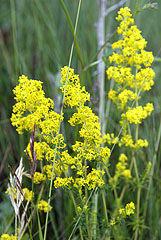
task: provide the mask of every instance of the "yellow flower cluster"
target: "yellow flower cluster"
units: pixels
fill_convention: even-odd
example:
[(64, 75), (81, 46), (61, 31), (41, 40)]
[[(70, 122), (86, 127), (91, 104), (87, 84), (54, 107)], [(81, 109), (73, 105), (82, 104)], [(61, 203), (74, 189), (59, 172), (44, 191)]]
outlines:
[[(17, 188), (10, 188), (11, 191), (13, 195), (14, 199), (16, 199), (17, 195)], [(9, 188), (7, 188), (8, 189), (4, 192), (9, 195)]]
[(100, 124), (98, 121), (98, 116), (96, 116), (92, 111), (90, 107), (84, 106), (85, 107), (80, 107), (78, 108), (78, 112), (73, 114), (74, 115), (70, 118), (69, 123), (72, 125), (70, 126), (75, 126), (79, 124), (81, 124), (83, 125), (80, 131), (79, 130), (80, 136), (81, 138), (87, 139), (88, 142), (92, 142), (99, 143), (100, 141), (101, 132), (100, 131)]
[(56, 180), (54, 182), (54, 186), (55, 188), (66, 187), (68, 188), (69, 186), (69, 184), (70, 186), (73, 181), (73, 178), (72, 177), (66, 178), (56, 177)]
[(116, 163), (116, 168), (114, 177), (109, 179), (109, 183), (110, 183), (113, 189), (115, 189), (117, 185), (119, 182), (119, 180), (121, 176), (124, 177), (125, 181), (129, 181), (129, 180), (131, 177), (131, 173), (129, 169), (127, 169), (127, 161), (128, 159), (126, 155), (122, 153), (119, 157), (119, 160), (117, 164)]
[[(121, 51), (121, 57), (123, 57), (119, 60), (122, 60), (121, 64), (125, 66), (129, 65), (131, 66), (135, 66), (139, 69), (140, 69), (142, 64), (146, 67), (150, 66), (152, 64), (153, 60), (153, 56), (151, 52), (148, 52), (143, 49), (145, 48), (147, 43), (143, 37), (142, 38), (141, 32), (142, 31), (138, 30), (136, 25), (134, 25), (134, 19), (132, 18), (132, 14), (130, 13), (130, 9), (127, 7), (123, 8), (121, 8), (116, 19), (118, 21), (120, 21), (120, 25), (117, 30), (118, 34), (123, 36), (122, 37), (119, 41), (115, 42), (112, 46), (113, 49), (120, 49)], [(115, 57), (112, 56), (110, 59), (111, 63), (113, 60), (115, 63)]]
[(145, 140), (141, 139), (138, 139), (134, 144), (134, 142), (131, 135), (127, 134), (122, 133), (124, 134), (123, 135), (120, 140), (119, 145), (120, 147), (123, 146), (132, 148), (138, 150), (139, 148), (148, 147), (148, 143), (146, 139)]
[(106, 142), (110, 145), (114, 144), (119, 142), (119, 138), (114, 136), (114, 133), (109, 134), (109, 133), (105, 134), (103, 136), (103, 142), (106, 143)]
[(12, 235), (11, 236), (8, 234), (5, 234), (1, 235), (1, 236), (0, 240), (16, 240), (16, 236)]
[(109, 145), (114, 144), (118, 144), (119, 147), (123, 146), (132, 148), (138, 150), (139, 148), (148, 147), (148, 143), (146, 139), (145, 140), (141, 139), (139, 139), (134, 142), (131, 135), (127, 134), (123, 130), (123, 134), (121, 138), (115, 137), (113, 133), (109, 134), (110, 133), (104, 134), (103, 139), (105, 143), (106, 141)]
[(116, 221), (115, 216), (110, 222), (111, 227), (112, 226), (116, 224)]
[[(101, 163), (107, 162), (110, 156), (110, 149), (107, 147), (102, 147), (103, 139), (101, 136), (101, 127), (99, 122), (99, 118), (92, 112), (91, 108), (85, 105), (86, 101), (89, 101), (90, 97), (89, 93), (85, 91), (85, 88), (81, 87), (80, 83), (79, 76), (74, 74), (74, 70), (67, 67), (63, 67), (61, 73), (62, 74), (61, 83), (63, 84), (62, 91), (66, 89), (66, 93), (64, 101), (66, 105), (70, 106), (71, 108), (76, 107), (76, 111), (72, 116), (69, 121), (71, 126), (80, 126), (79, 134), (82, 141), (76, 141), (72, 146), (73, 150), (75, 153), (74, 157), (71, 157), (67, 151), (62, 152), (60, 155), (58, 165), (63, 167), (62, 173), (66, 175), (69, 169), (76, 173), (76, 177), (60, 177), (60, 175), (54, 180), (54, 184), (55, 188), (62, 187), (67, 187), (72, 186), (76, 188), (81, 192), (82, 187), (86, 187), (90, 190), (95, 188), (96, 186), (101, 187), (104, 183), (102, 177), (104, 173), (101, 171), (93, 168), (87, 175), (88, 162), (94, 161), (96, 166), (98, 162)], [(68, 75), (67, 87), (65, 84)]]
[(139, 106), (135, 108), (127, 110), (127, 111), (124, 115), (124, 112), (121, 117), (122, 117), (122, 121), (121, 122), (125, 119), (127, 119), (127, 120), (130, 124), (134, 123), (137, 124), (141, 124), (143, 119), (147, 118), (148, 115), (149, 117), (154, 108), (152, 104), (151, 103), (147, 103), (145, 107)]
[[(54, 168), (53, 180), (55, 177), (55, 175), (60, 176), (62, 173), (63, 171), (64, 173), (65, 169), (63, 169), (63, 165), (58, 161), (55, 161)], [(48, 165), (44, 165), (43, 170), (43, 171), (47, 176), (48, 179), (51, 180), (52, 172), (53, 165), (49, 164)]]
[(131, 202), (127, 204), (126, 204), (125, 208), (123, 208), (119, 209), (119, 214), (122, 215), (127, 216), (125, 215), (130, 216), (132, 214), (134, 214), (135, 206), (136, 205), (132, 202)]
[[(48, 152), (49, 148), (50, 149), (49, 145), (45, 142), (36, 142), (35, 140), (34, 145), (34, 151), (36, 151), (36, 160), (38, 160), (42, 161), (45, 157), (45, 153)], [(30, 142), (27, 147), (27, 150), (30, 156), (31, 160), (32, 158), (32, 156), (30, 150)], [(26, 151), (26, 150), (24, 151), (25, 153)]]
[[(48, 166), (42, 163), (43, 173), (39, 172), (35, 172), (33, 180), (33, 183), (38, 184), (46, 180), (46, 177), (51, 180), (53, 166), (50, 163), (55, 161), (53, 179), (55, 188), (73, 186), (77, 188), (81, 188), (85, 186), (89, 189), (94, 189), (96, 186), (101, 187), (104, 183), (103, 179), (102, 179), (104, 172), (93, 168), (87, 175), (88, 165), (88, 161), (94, 161), (94, 165), (97, 166), (97, 163), (107, 163), (110, 156), (110, 148), (101, 146), (104, 141), (101, 135), (101, 128), (98, 117), (92, 111), (85, 103), (90, 100), (90, 94), (85, 89), (85, 87), (81, 87), (79, 75), (74, 74), (74, 70), (67, 67), (61, 68), (61, 81), (62, 85), (61, 89), (64, 94), (65, 90), (65, 96), (64, 101), (65, 105), (72, 108), (75, 107), (77, 112), (73, 114), (69, 121), (70, 125), (73, 126), (80, 125), (80, 132), (79, 130), (80, 137), (83, 141), (76, 142), (72, 147), (75, 153), (73, 158), (71, 157), (67, 150), (63, 151), (62, 150), (66, 145), (62, 134), (58, 134), (59, 125), (63, 118), (60, 119), (60, 115), (53, 110), (54, 104), (52, 100), (45, 97), (45, 93), (42, 89), (42, 82), (35, 80), (29, 80), (26, 76), (22, 75), (19, 79), (19, 84), (13, 91), (15, 95), (16, 104), (13, 107), (13, 113), (11, 119), (13, 126), (16, 126), (18, 133), (22, 134), (23, 130), (32, 131), (36, 125), (34, 147), (34, 151), (36, 154), (36, 160), (43, 161), (45, 160), (49, 162)], [(26, 149), (32, 161), (31, 147), (29, 143)], [(73, 172), (77, 175), (74, 177), (70, 177), (69, 172)], [(57, 149), (61, 150), (56, 152), (52, 145), (57, 145)], [(65, 178), (61, 176), (62, 174), (69, 177)]]
[(31, 201), (34, 196), (34, 192), (30, 191), (28, 188), (24, 188), (23, 187), (22, 192), (25, 193), (25, 197), (24, 195), (26, 201), (29, 201), (27, 200)]
[(41, 182), (46, 180), (46, 177), (43, 173), (37, 172), (34, 173), (33, 182), (36, 184), (40, 184)]
[[(71, 187), (73, 183), (73, 187), (74, 187), (80, 190), (83, 188), (81, 187), (88, 186), (86, 187), (90, 190), (95, 188), (96, 186), (101, 187), (104, 185), (104, 182), (102, 178), (104, 174), (104, 171), (98, 170), (97, 170), (93, 168), (90, 173), (85, 177), (87, 178), (81, 177), (73, 179), (73, 177), (66, 178), (56, 177), (56, 180), (54, 182), (54, 187), (57, 188), (63, 187), (65, 188), (69, 188), (69, 186)], [(76, 174), (80, 175), (82, 174), (78, 173)]]
[(50, 99), (45, 97), (44, 91), (42, 89), (42, 81), (30, 80), (25, 76), (23, 74), (19, 79), (19, 85), (14, 88), (13, 92), (17, 103), (13, 106), (13, 113), (11, 119), (12, 125), (17, 127), (18, 134), (22, 134), (23, 129), (29, 131), (33, 130), (34, 126), (35, 125), (39, 126), (42, 118), (45, 118), (48, 113), (50, 109), (53, 109), (54, 105), (53, 101)]
[[(42, 200), (41, 199), (38, 203), (37, 207), (39, 211), (42, 211), (46, 213), (48, 209), (48, 203), (46, 201)], [(53, 210), (52, 209), (52, 208), (49, 204), (49, 211)]]
[[(66, 65), (65, 67), (61, 69), (61, 76), (62, 74), (61, 82), (63, 86), (64, 87), (61, 87), (62, 92), (64, 93), (64, 90), (66, 90), (65, 99), (64, 101), (65, 105), (70, 106), (71, 108), (75, 106), (76, 107), (84, 105), (85, 102), (90, 100), (90, 95), (87, 91), (86, 93), (85, 87), (81, 87), (79, 79), (79, 75), (74, 74), (74, 69), (69, 69)], [(67, 79), (67, 85), (65, 84), (66, 82)]]
[(91, 173), (88, 174), (86, 179), (86, 183), (88, 187), (89, 190), (94, 189), (96, 186), (101, 187), (104, 185), (104, 180), (103, 182), (102, 176), (103, 176), (105, 172), (100, 170), (97, 170), (93, 168), (91, 172)]
[[(34, 193), (27, 188), (23, 188), (22, 191), (24, 194), (24, 198), (27, 202), (29, 200), (30, 202), (33, 196), (34, 198)], [(16, 189), (10, 188), (14, 198), (15, 200), (17, 197), (17, 189), (15, 188)], [(9, 190), (8, 187), (5, 193), (9, 195)]]
[[(108, 79), (114, 78), (115, 84), (115, 89), (111, 89), (108, 94), (109, 99), (111, 99), (116, 105), (118, 109), (122, 111), (120, 124), (124, 127), (122, 132), (122, 136), (118, 139), (114, 138), (114, 134), (106, 134), (104, 137), (104, 141), (106, 141), (110, 144), (118, 143), (119, 147), (123, 146), (138, 150), (140, 148), (149, 146), (147, 140), (139, 139), (135, 138), (135, 141), (133, 140), (132, 133), (133, 132), (130, 127), (130, 124), (135, 124), (134, 126), (142, 123), (143, 120), (149, 116), (150, 116), (154, 108), (152, 103), (148, 103), (144, 106), (139, 106), (140, 92), (149, 91), (154, 84), (154, 80), (155, 74), (151, 66), (153, 61), (153, 57), (152, 52), (148, 52), (144, 49), (147, 43), (143, 37), (142, 38), (141, 32), (134, 23), (134, 20), (131, 13), (129, 8), (125, 7), (120, 9), (116, 18), (117, 21), (120, 21), (120, 24), (117, 30), (119, 36), (119, 40), (112, 44), (112, 47), (115, 51), (109, 59), (111, 64), (114, 63), (115, 66), (110, 66), (107, 70), (107, 75)], [(133, 100), (136, 101), (136, 107), (131, 108)]]
[(136, 97), (137, 96), (136, 93), (133, 92), (133, 91), (125, 89), (117, 95), (117, 92), (112, 89), (111, 89), (108, 94), (109, 99), (110, 99), (115, 103), (117, 104), (118, 108), (120, 108), (122, 111), (126, 105), (128, 101), (128, 100), (133, 101)]
[[(53, 149), (53, 145), (57, 145), (57, 149), (61, 149), (65, 148), (66, 144), (64, 143), (64, 139), (62, 134), (58, 134), (58, 131), (60, 123), (63, 119), (63, 117), (60, 118), (60, 115), (54, 111), (54, 103), (50, 98), (46, 98), (44, 92), (42, 88), (42, 82), (40, 81), (28, 79), (26, 76), (22, 75), (19, 79), (19, 85), (15, 87), (13, 91), (15, 96), (16, 103), (13, 107), (13, 113), (11, 119), (12, 125), (16, 127), (19, 134), (23, 134), (23, 130), (32, 131), (36, 127), (35, 133), (34, 146), (34, 151), (36, 155), (36, 160), (43, 161), (48, 160), (49, 164), (44, 166), (42, 162), (42, 166), (44, 173), (39, 172), (35, 172), (33, 180), (33, 183), (38, 184), (46, 180), (46, 175), (49, 180), (51, 179), (52, 171), (52, 164), (50, 165), (51, 162), (55, 161), (54, 175), (53, 178), (55, 178), (55, 173), (58, 177), (63, 172), (64, 166), (57, 161), (55, 154), (55, 149)], [(29, 155), (31, 160), (33, 161), (31, 151), (31, 147), (29, 143), (26, 149)], [(32, 198), (26, 188), (25, 191), (25, 195), (28, 199)], [(77, 76), (73, 75), (70, 81), (74, 83), (76, 77)], [(83, 89), (82, 96), (84, 96), (85, 92)]]
[(134, 20), (131, 13), (129, 7), (119, 9), (121, 10), (118, 13), (117, 21), (121, 21), (117, 31), (120, 36), (120, 40), (112, 44), (112, 48), (117, 50), (117, 53), (114, 52), (112, 56), (109, 57), (110, 62), (116, 63), (116, 66), (111, 66), (107, 69), (107, 73), (108, 79), (113, 78), (118, 85), (117, 90), (109, 90), (108, 97), (117, 104), (117, 107), (123, 110), (126, 109), (128, 102), (132, 101), (136, 98), (137, 94), (136, 89), (141, 89), (141, 91), (149, 91), (154, 84), (153, 78), (154, 80), (155, 75), (154, 71), (150, 67), (153, 61), (153, 57), (152, 52), (148, 52), (144, 50), (147, 44), (145, 40), (142, 36), (140, 30), (138, 30), (136, 25), (134, 25)]
[(117, 215), (119, 215), (116, 219), (115, 217), (110, 221), (110, 225), (112, 226), (114, 225), (121, 220), (127, 218), (125, 217), (132, 215), (130, 214), (134, 214), (135, 206), (136, 205), (132, 202), (131, 202), (127, 204), (126, 204), (125, 208), (120, 208), (119, 210), (119, 214)]
[(29, 80), (26, 76), (22, 75), (19, 79), (19, 85), (14, 88), (13, 92), (17, 103), (13, 106), (13, 111), (11, 119), (12, 125), (16, 127), (19, 134), (23, 134), (23, 130), (32, 131), (35, 125), (38, 129), (37, 135), (41, 135), (44, 139), (46, 141), (41, 143), (37, 143), (36, 146), (38, 153), (38, 159), (41, 160), (43, 159), (43, 154), (48, 146), (45, 142), (50, 143), (58, 145), (58, 148), (65, 148), (64, 139), (61, 134), (57, 136), (60, 121), (64, 119), (62, 116), (60, 120), (60, 115), (53, 110), (54, 106), (54, 102), (50, 98), (46, 98), (43, 90), (42, 89), (42, 82), (35, 80)]
[[(45, 165), (43, 168), (44, 174), (45, 172), (49, 180), (51, 180), (52, 172), (52, 170), (53, 166), (51, 165)], [(53, 180), (55, 178), (55, 174), (53, 174)]]

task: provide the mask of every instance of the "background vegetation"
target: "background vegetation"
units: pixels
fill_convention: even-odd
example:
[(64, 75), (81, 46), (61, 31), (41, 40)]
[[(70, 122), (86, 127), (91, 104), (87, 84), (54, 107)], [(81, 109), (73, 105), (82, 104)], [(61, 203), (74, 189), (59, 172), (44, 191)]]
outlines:
[[(8, 180), (9, 173), (8, 164), (14, 168), (18, 165), (21, 156), (25, 157), (24, 150), (29, 140), (29, 135), (18, 135), (15, 129), (11, 125), (10, 120), (12, 109), (14, 102), (12, 90), (18, 82), (18, 76), (24, 74), (30, 78), (34, 79), (38, 79), (44, 82), (44, 86), (47, 96), (53, 98), (57, 111), (60, 111), (61, 100), (61, 96), (59, 88), (60, 84), (60, 73), (61, 67), (68, 64), (70, 50), (73, 39), (72, 31), (60, 1), (56, 0), (0, 0), (0, 109), (0, 215), (0, 235), (6, 231), (12, 232), (12, 219), (13, 210), (8, 198), (4, 193), (6, 189)], [(147, 227), (146, 233), (149, 239), (161, 239), (161, 147), (160, 143), (161, 125), (161, 96), (160, 92), (161, 86), (161, 23), (161, 1), (154, 1), (158, 3), (158, 11), (151, 8), (146, 9), (135, 15), (135, 19), (138, 27), (141, 31), (148, 44), (146, 49), (152, 51), (155, 57), (153, 68), (156, 74), (155, 80), (155, 84), (151, 92), (145, 95), (144, 99), (154, 103), (155, 109), (151, 117), (146, 120), (144, 125), (141, 130), (148, 140), (149, 146), (145, 153), (146, 158), (152, 162), (153, 171), (152, 172), (148, 205), (148, 210), (145, 223)], [(97, 114), (99, 100), (97, 74), (97, 63), (86, 68), (98, 51), (97, 42), (98, 4), (96, 0), (89, 0), (87, 1), (82, 1), (81, 11), (78, 26), (77, 37), (80, 53), (75, 48), (71, 67), (80, 75), (82, 85), (85, 85), (92, 97), (91, 106)], [(69, 220), (72, 218), (72, 204), (67, 195), (61, 196), (62, 202), (57, 201), (54, 208), (56, 212), (50, 217), (51, 224), (48, 230), (55, 233), (55, 239), (60, 239), (58, 235), (63, 237), (71, 228)], [(115, 18), (118, 8), (108, 15), (105, 19), (105, 24), (106, 40), (115, 30), (117, 25)], [(78, 0), (63, 0), (74, 26), (78, 3)], [(113, 111), (111, 107), (107, 128), (107, 132), (118, 131), (117, 126), (117, 112)], [(123, 5), (130, 7), (133, 12), (148, 3), (150, 2), (146, 0), (135, 1), (129, 0)], [(72, 143), (77, 133), (73, 134), (64, 124), (63, 129), (64, 135), (70, 137)], [(108, 64), (107, 59), (111, 52), (111, 45), (108, 43), (104, 50), (104, 59)], [(107, 7), (108, 8), (119, 2), (118, 0), (109, 0)], [(106, 94), (110, 87), (108, 81), (106, 81)], [(111, 43), (118, 37), (114, 35), (109, 43)], [(112, 158), (113, 159), (118, 150), (114, 151)], [(66, 206), (62, 205), (65, 200)], [(140, 163), (140, 171), (142, 166)]]

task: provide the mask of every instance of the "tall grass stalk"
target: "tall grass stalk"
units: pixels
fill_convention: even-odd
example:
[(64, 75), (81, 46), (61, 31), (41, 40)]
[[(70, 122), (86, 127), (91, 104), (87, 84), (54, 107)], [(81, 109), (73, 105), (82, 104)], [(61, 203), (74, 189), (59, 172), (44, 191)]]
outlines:
[[(46, 216), (45, 228), (44, 233), (44, 240), (46, 240), (47, 229), (48, 223), (49, 207), (51, 198), (51, 194), (53, 182), (54, 171), (56, 155), (57, 151), (57, 142), (56, 144), (54, 158), (52, 172), (50, 184), (48, 199), (48, 208)], [(60, 115), (59, 126), (58, 130), (57, 135), (58, 136), (60, 132), (61, 120), (61, 118), (63, 114), (64, 101), (66, 92), (67, 80), (68, 82), (69, 69), (71, 65), (72, 58), (74, 45), (75, 41), (74, 41), (73, 42), (71, 48), (69, 60), (68, 67), (68, 71), (66, 80), (65, 85), (64, 93), (63, 96), (62, 105)], [(77, 28), (78, 21), (80, 12), (81, 4), (81, 0), (79, 0), (79, 2), (78, 6), (76, 19), (74, 31), (74, 40), (76, 40), (75, 39)], [(81, 234), (81, 229), (80, 232)], [(81, 235), (82, 237), (82, 234)]]
[[(104, 61), (101, 61), (103, 57), (103, 49), (99, 52), (98, 57), (98, 63), (97, 72), (98, 76), (99, 92), (99, 99), (100, 97), (99, 106), (99, 118), (101, 126), (104, 120), (104, 96), (104, 81), (105, 69), (105, 65)], [(98, 46), (98, 49), (100, 49), (103, 45), (105, 41), (105, 18), (105, 5), (106, 1), (104, 0), (100, 0), (98, 1), (99, 17), (97, 27)], [(94, 195), (93, 206), (93, 233), (92, 235), (94, 240), (96, 240), (97, 236), (97, 220), (98, 202), (98, 193), (97, 191)], [(97, 166), (97, 169), (99, 169), (99, 166)], [(100, 133), (103, 134), (102, 132)], [(101, 130), (102, 131), (102, 127)]]
[(84, 68), (83, 60), (81, 54), (80, 48), (78, 43), (77, 36), (75, 34), (75, 30), (73, 26), (72, 21), (65, 5), (63, 1), (61, 0), (59, 0), (60, 3), (63, 9), (65, 14), (70, 27), (72, 33), (74, 37), (75, 45), (79, 60), (81, 64), (82, 68)]

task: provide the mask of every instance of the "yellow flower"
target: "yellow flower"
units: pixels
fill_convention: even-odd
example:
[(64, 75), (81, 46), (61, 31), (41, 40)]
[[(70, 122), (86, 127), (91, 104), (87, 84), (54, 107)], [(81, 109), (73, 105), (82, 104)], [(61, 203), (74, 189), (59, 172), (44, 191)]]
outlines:
[(35, 123), (38, 127), (41, 123), (41, 119), (44, 118), (51, 108), (52, 110), (54, 106), (54, 102), (50, 99), (45, 97), (44, 91), (42, 89), (42, 83), (41, 81), (33, 80), (29, 80), (26, 76), (22, 75), (19, 79), (19, 85), (14, 88), (13, 92), (17, 103), (13, 106), (13, 113), (11, 119), (12, 125), (16, 127), (19, 134), (23, 134), (23, 129), (29, 131), (33, 130)]
[[(52, 170), (53, 166), (51, 165), (45, 165), (43, 168), (44, 174), (45, 172), (49, 180), (51, 180), (52, 174)], [(55, 178), (55, 174), (53, 174), (53, 180)]]
[(116, 221), (114, 217), (110, 222), (111, 227), (112, 226), (116, 224)]
[(131, 216), (129, 215), (134, 214), (135, 206), (133, 202), (131, 202), (127, 204), (126, 205), (125, 207), (126, 215)]
[(97, 170), (93, 168), (92, 169), (91, 173), (88, 174), (86, 178), (86, 181), (85, 181), (89, 190), (94, 189), (96, 186), (101, 187), (104, 185), (104, 182), (102, 178), (105, 172), (100, 170)]
[[(38, 210), (40, 211), (44, 211), (46, 213), (48, 209), (48, 202), (44, 201), (45, 200), (40, 200), (37, 206)], [(49, 204), (49, 211), (53, 210), (52, 209), (52, 208)]]
[[(36, 142), (35, 140), (34, 145), (34, 151), (36, 151), (36, 160), (38, 160), (42, 161), (45, 157), (45, 153), (48, 152), (49, 147), (50, 148), (48, 144), (45, 142)], [(32, 159), (32, 157), (30, 149), (30, 142), (27, 147), (27, 150), (29, 154), (31, 159)], [(26, 153), (26, 150), (25, 151)]]
[(46, 180), (46, 176), (42, 173), (38, 172), (35, 172), (34, 175), (33, 182), (36, 184), (40, 184), (41, 182)]
[[(85, 87), (81, 87), (79, 77), (79, 75), (75, 75), (74, 72), (74, 70), (70, 68), (69, 70), (68, 79), (67, 78), (68, 68), (66, 65), (65, 67), (61, 69), (61, 76), (62, 74), (61, 82), (63, 85), (63, 87), (61, 87), (62, 92), (64, 92), (65, 89), (66, 91), (64, 102), (66, 106), (67, 105), (71, 107), (71, 108), (75, 106), (77, 107), (79, 106), (83, 106), (85, 102), (90, 100), (90, 95), (87, 91), (86, 93)], [(65, 87), (66, 78), (67, 80), (67, 84)]]
[(149, 117), (154, 108), (152, 103), (147, 103), (145, 107), (139, 106), (135, 108), (131, 109), (130, 109), (124, 114), (122, 114), (122, 117), (125, 117), (130, 123), (141, 124), (143, 119), (145, 119), (148, 115)]
[(121, 172), (121, 175), (125, 177), (126, 179), (130, 179), (131, 177), (131, 173), (129, 169), (125, 169), (125, 170)]
[(131, 177), (131, 173), (129, 169), (127, 169), (127, 161), (128, 159), (126, 155), (122, 153), (123, 154), (120, 154), (118, 163), (116, 165), (115, 175), (111, 178), (110, 177), (109, 182), (114, 190), (114, 187), (115, 189), (118, 184), (121, 176), (125, 178), (123, 179), (128, 182)]
[(31, 201), (34, 196), (34, 192), (30, 191), (28, 188), (24, 188), (23, 187), (22, 192), (25, 193), (24, 197), (26, 201), (30, 200)]
[(80, 213), (81, 213), (82, 210), (80, 206), (77, 207), (77, 212)]
[(73, 178), (72, 177), (66, 178), (56, 177), (55, 181), (54, 182), (54, 187), (56, 188), (65, 187), (69, 187), (69, 184), (70, 186), (73, 181)]
[[(128, 107), (130, 102), (136, 99), (137, 103), (140, 98), (141, 97), (137, 97), (139, 91), (149, 91), (154, 84), (154, 80), (155, 74), (151, 67), (154, 59), (152, 52), (149, 52), (144, 49), (147, 43), (143, 37), (142, 38), (141, 32), (134, 23), (134, 20), (131, 13), (129, 7), (124, 7), (126, 8), (121, 8), (116, 19), (120, 24), (117, 30), (118, 34), (120, 35), (120, 39), (116, 42), (112, 44), (113, 50), (117, 49), (117, 53), (113, 52), (112, 56), (109, 57), (110, 63), (114, 63), (116, 66), (110, 66), (107, 70), (107, 75), (108, 79), (113, 78), (116, 83), (116, 89), (109, 90), (108, 96), (117, 106), (117, 108), (123, 110), (121, 123), (122, 125), (126, 119), (129, 123), (141, 124), (143, 119), (150, 115), (153, 110), (153, 105), (149, 102), (145, 107), (139, 106), (132, 109)], [(122, 138), (120, 144), (125, 143), (126, 147), (127, 146), (138, 148), (137, 143), (135, 146), (132, 141), (129, 143)]]
[(2, 234), (0, 240), (16, 240), (16, 236), (12, 235), (11, 236), (7, 234)]
[[(14, 199), (16, 199), (17, 195), (17, 189), (16, 188), (12, 189), (14, 188), (10, 188), (11, 191), (13, 195)], [(7, 187), (7, 190), (4, 192), (9, 195), (9, 189)]]

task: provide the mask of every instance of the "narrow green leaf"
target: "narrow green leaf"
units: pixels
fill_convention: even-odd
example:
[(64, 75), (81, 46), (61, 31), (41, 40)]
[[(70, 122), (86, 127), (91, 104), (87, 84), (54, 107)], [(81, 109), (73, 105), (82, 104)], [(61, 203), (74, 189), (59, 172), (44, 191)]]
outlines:
[(78, 57), (80, 61), (82, 68), (84, 68), (83, 60), (82, 59), (79, 46), (76, 36), (74, 36), (74, 28), (70, 17), (66, 7), (62, 0), (59, 0), (60, 3), (62, 7), (67, 18), (67, 20), (69, 24), (71, 30), (75, 41), (76, 51), (77, 51)]
[(42, 231), (40, 220), (38, 210), (37, 211), (38, 220), (39, 234), (39, 239), (42, 240), (43, 240), (43, 236)]

